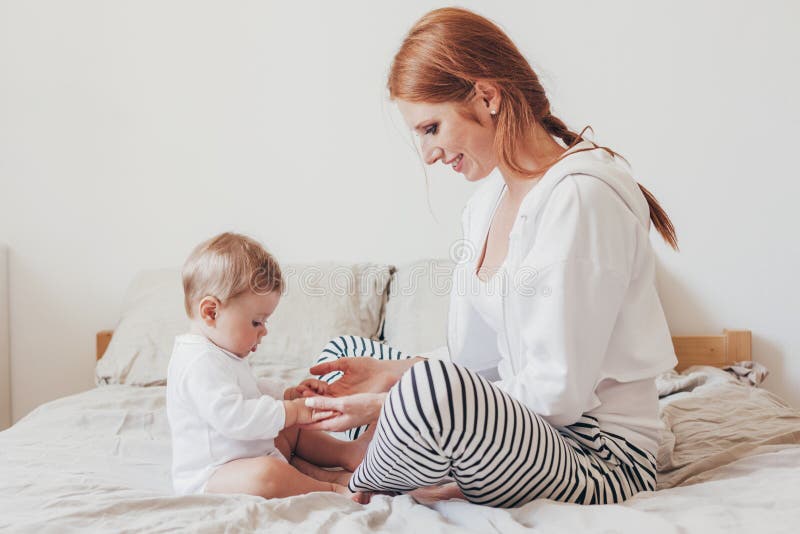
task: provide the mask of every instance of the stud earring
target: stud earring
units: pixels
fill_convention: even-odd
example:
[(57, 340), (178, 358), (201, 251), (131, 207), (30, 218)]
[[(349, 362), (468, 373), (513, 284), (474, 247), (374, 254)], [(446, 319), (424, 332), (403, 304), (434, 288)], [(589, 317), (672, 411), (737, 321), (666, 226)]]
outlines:
[(493, 110), (490, 111), (490, 114), (494, 116), (495, 114), (496, 116), (497, 111), (493, 109)]

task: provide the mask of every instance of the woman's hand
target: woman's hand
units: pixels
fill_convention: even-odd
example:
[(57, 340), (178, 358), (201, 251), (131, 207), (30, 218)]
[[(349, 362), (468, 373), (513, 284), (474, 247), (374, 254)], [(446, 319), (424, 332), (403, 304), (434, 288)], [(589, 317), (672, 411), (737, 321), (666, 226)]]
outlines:
[(405, 371), (422, 358), (418, 357), (402, 360), (379, 360), (369, 357), (344, 357), (337, 360), (318, 364), (310, 368), (310, 374), (320, 376), (337, 371), (344, 372), (343, 376), (331, 384), (327, 385), (327, 392), (321, 394), (339, 397), (363, 393), (383, 393), (388, 391), (399, 379)]
[(312, 430), (343, 431), (363, 425), (373, 423), (377, 420), (386, 397), (386, 393), (361, 393), (342, 397), (310, 397), (305, 399), (306, 406), (317, 412), (334, 412), (332, 416), (323, 420), (301, 426), (302, 428)]
[(295, 399), (293, 400), (284, 400), (285, 418), (284, 428), (288, 428), (295, 425), (301, 425), (329, 419), (328, 418), (337, 414), (335, 412), (322, 410), (317, 410), (310, 407), (305, 404), (304, 399)]

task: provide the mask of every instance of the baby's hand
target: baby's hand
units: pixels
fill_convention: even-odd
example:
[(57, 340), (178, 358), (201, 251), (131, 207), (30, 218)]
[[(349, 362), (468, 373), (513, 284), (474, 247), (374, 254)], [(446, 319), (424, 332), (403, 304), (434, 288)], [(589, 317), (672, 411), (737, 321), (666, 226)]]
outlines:
[(310, 378), (303, 381), (298, 385), (286, 389), (284, 393), (284, 399), (289, 400), (293, 400), (298, 398), (315, 396), (326, 395), (328, 391), (328, 384), (325, 382), (314, 378)]
[(306, 406), (304, 397), (292, 400), (284, 401), (286, 409), (286, 417), (285, 428), (296, 425), (303, 424), (308, 424), (327, 419), (337, 414), (335, 411), (314, 409)]

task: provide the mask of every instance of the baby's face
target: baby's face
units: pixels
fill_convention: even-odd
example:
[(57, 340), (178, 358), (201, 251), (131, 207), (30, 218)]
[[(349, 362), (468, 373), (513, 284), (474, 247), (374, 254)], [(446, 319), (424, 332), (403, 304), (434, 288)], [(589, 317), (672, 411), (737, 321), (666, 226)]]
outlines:
[(214, 331), (214, 340), (216, 344), (242, 358), (255, 351), (262, 338), (267, 334), (266, 322), (278, 305), (280, 298), (280, 292), (274, 291), (264, 294), (257, 294), (249, 291), (229, 300), (218, 309)]

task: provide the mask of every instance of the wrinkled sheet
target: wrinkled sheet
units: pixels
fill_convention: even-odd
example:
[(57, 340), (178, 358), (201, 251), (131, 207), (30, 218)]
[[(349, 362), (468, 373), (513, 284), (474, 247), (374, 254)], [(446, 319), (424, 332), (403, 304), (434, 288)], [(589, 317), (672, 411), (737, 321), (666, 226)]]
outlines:
[[(245, 532), (249, 531), (357, 533), (362, 532), (508, 532), (535, 530), (540, 532), (733, 533), (795, 532), (800, 520), (800, 445), (789, 443), (761, 443), (747, 453), (714, 462), (682, 479), (684, 485), (638, 495), (622, 505), (584, 506), (538, 501), (514, 510), (491, 509), (459, 501), (441, 502), (429, 507), (418, 504), (409, 497), (375, 496), (369, 505), (361, 506), (339, 495), (322, 493), (272, 500), (240, 495), (222, 496), (217, 495), (177, 497), (171, 494), (169, 429), (164, 410), (164, 387), (105, 386), (46, 404), (0, 435), (0, 531), (47, 533), (79, 530), (97, 532), (170, 532), (178, 530), (198, 532)], [(691, 450), (681, 449), (681, 431), (703, 435), (701, 420), (692, 425), (688, 409), (680, 401), (692, 403), (693, 392), (683, 392), (663, 406), (677, 406), (673, 417), (678, 446), (664, 446), (671, 455), (673, 469), (679, 470), (710, 457), (699, 452), (698, 446), (709, 447), (708, 439), (689, 440)], [(705, 390), (707, 395), (729, 388), (723, 379)], [(291, 381), (300, 375), (284, 370), (281, 376)]]

